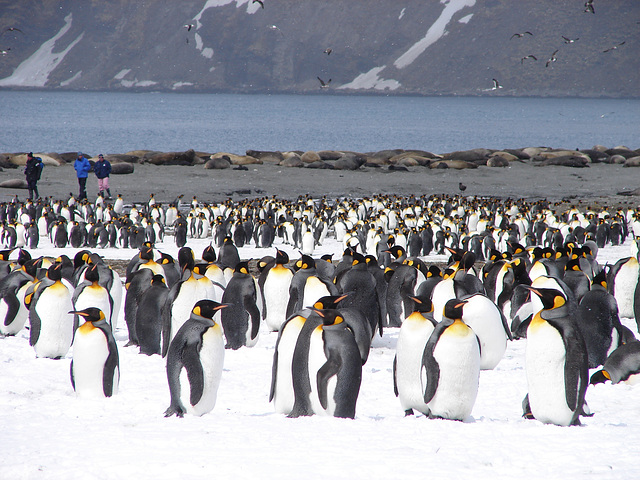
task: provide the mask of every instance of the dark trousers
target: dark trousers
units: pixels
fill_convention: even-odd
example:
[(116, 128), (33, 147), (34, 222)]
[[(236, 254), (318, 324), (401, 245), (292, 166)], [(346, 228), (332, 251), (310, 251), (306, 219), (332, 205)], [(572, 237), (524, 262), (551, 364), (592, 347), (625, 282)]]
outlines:
[(29, 193), (29, 199), (35, 198), (35, 199), (39, 198), (39, 196), (37, 186), (37, 180), (27, 180), (28, 187)]
[(79, 176), (78, 180), (79, 186), (79, 199), (85, 199), (87, 198), (86, 187), (87, 177), (81, 178)]

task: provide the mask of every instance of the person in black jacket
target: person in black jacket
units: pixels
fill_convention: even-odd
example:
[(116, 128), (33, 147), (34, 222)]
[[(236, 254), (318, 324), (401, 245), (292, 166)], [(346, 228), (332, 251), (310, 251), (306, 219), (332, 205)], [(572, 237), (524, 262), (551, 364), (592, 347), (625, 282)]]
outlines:
[(27, 156), (27, 160), (24, 172), (25, 174), (29, 192), (29, 199), (38, 199), (39, 195), (37, 187), (37, 183), (41, 176), (44, 165), (40, 157), (34, 157), (31, 151)]
[(109, 161), (104, 158), (103, 154), (99, 154), (98, 161), (94, 165), (94, 172), (98, 180), (99, 195), (104, 197), (106, 190), (107, 199), (112, 199), (109, 186), (109, 176), (111, 172), (111, 165)]

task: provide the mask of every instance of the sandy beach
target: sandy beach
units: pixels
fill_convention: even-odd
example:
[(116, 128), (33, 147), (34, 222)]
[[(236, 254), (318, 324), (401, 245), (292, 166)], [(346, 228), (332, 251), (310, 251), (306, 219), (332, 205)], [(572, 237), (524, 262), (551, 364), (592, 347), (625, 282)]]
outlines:
[[(547, 199), (556, 202), (563, 200), (578, 204), (621, 205), (636, 206), (640, 200), (639, 196), (620, 196), (618, 192), (636, 190), (640, 185), (640, 169), (626, 168), (621, 165), (597, 163), (584, 168), (574, 168), (562, 166), (537, 166), (529, 162), (515, 161), (502, 168), (482, 166), (475, 169), (430, 169), (422, 166), (408, 167), (406, 171), (389, 170), (387, 166), (373, 167), (364, 166), (354, 171), (284, 167), (271, 164), (248, 165), (246, 170), (206, 170), (202, 165), (186, 166), (160, 166), (148, 164), (134, 164), (135, 173), (123, 175), (111, 175), (110, 180), (112, 194), (122, 194), (126, 202), (145, 202), (153, 192), (158, 202), (169, 203), (182, 193), (187, 201), (195, 195), (203, 202), (218, 202), (231, 198), (235, 201), (263, 196), (276, 196), (287, 199), (294, 199), (301, 195), (359, 198), (376, 194), (416, 195), (447, 194), (459, 194), (458, 184), (462, 182), (467, 188), (463, 195), (504, 198)], [(69, 193), (78, 194), (77, 178), (71, 163), (58, 167), (46, 166), (39, 184), (40, 195), (64, 199)], [(9, 201), (16, 195), (23, 200), (27, 195), (27, 190), (2, 188), (0, 192), (0, 201)], [(21, 168), (0, 171), (0, 181), (24, 178)], [(89, 199), (94, 200), (98, 190), (96, 177), (91, 172), (87, 184)]]

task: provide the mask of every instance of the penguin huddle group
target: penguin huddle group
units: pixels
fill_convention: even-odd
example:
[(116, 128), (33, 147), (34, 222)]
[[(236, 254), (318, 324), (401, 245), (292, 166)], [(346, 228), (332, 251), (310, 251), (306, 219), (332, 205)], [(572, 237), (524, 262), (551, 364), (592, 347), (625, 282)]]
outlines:
[[(477, 394), (480, 371), (495, 368), (504, 355), (508, 341), (526, 338), (525, 364), (528, 388), (523, 404), (523, 415), (549, 424), (578, 425), (580, 416), (590, 414), (585, 400), (590, 368), (604, 367), (591, 377), (591, 383), (627, 381), (640, 371), (640, 344), (619, 318), (640, 318), (640, 295), (637, 239), (629, 256), (612, 265), (600, 265), (596, 258), (599, 247), (623, 244), (628, 236), (640, 237), (640, 216), (634, 209), (555, 211), (548, 202), (500, 201), (452, 196), (397, 197), (384, 195), (359, 200), (313, 201), (308, 196), (289, 203), (275, 198), (204, 206), (192, 203), (184, 236), (174, 221), (176, 239), (212, 236), (220, 251), (209, 245), (197, 261), (192, 248), (181, 246), (177, 261), (145, 239), (127, 268), (124, 312), (130, 345), (138, 345), (141, 353), (165, 356), (171, 401), (164, 415), (204, 414), (214, 408), (226, 348), (252, 347), (258, 342), (260, 326), (279, 332), (273, 359), (270, 398), (277, 412), (293, 417), (317, 414), (354, 418), (364, 365), (376, 334), (383, 336), (384, 327), (399, 328), (393, 371), (394, 390), (406, 415), (417, 411), (431, 418), (465, 420), (471, 413)], [(93, 347), (105, 369), (100, 384), (105, 395), (117, 389), (117, 351), (108, 327), (116, 320), (113, 297), (110, 304), (73, 303), (65, 310), (75, 315), (70, 338), (92, 338), (92, 348), (79, 348), (83, 359)], [(87, 253), (69, 263), (80, 285), (101, 286), (100, 260)], [(8, 315), (13, 307), (5, 292), (11, 291), (20, 300), (21, 278), (35, 277), (45, 267), (28, 263), (11, 269), (16, 281), (2, 280), (2, 304)], [(257, 260), (255, 269), (240, 259), (235, 240), (266, 248), (279, 243), (274, 255)], [(313, 259), (313, 249), (332, 233), (344, 248), (342, 260), (334, 263), (330, 255)], [(42, 287), (27, 287), (22, 303), (29, 311), (31, 338), (39, 328), (32, 304)], [(60, 282), (63, 259), (47, 268), (41, 286)], [(430, 253), (449, 253), (447, 265), (428, 265), (425, 261)], [(75, 343), (71, 376), (78, 391), (79, 370)], [(292, 264), (283, 246), (298, 249), (301, 257)], [(188, 389), (181, 388), (181, 370), (187, 371)], [(96, 328), (107, 339), (98, 347)], [(62, 356), (66, 353), (42, 354), (38, 356)]]
[(64, 357), (73, 345), (73, 359), (70, 372), (72, 385), (79, 395), (98, 396), (110, 396), (117, 392), (119, 377), (118, 349), (112, 332), (116, 326), (124, 289), (119, 275), (105, 263), (101, 257), (86, 250), (79, 251), (72, 260), (65, 255), (58, 258), (43, 257), (33, 258), (27, 250), (20, 249), (16, 261), (8, 259), (14, 249), (0, 251), (0, 334), (4, 336), (15, 335), (25, 328), (28, 319), (29, 343), (34, 349), (37, 357), (59, 359)]

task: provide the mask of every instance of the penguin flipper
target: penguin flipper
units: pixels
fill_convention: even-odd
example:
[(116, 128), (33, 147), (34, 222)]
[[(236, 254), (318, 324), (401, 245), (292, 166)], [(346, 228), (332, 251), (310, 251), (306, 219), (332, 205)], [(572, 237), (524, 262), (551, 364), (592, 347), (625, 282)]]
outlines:
[(30, 338), (29, 342), (30, 346), (34, 346), (38, 341), (41, 329), (41, 322), (40, 318), (34, 309), (30, 311), (29, 317), (30, 323)]
[(424, 402), (428, 404), (433, 398), (437, 390), (440, 372), (439, 365), (433, 354), (435, 348), (440, 336), (444, 330), (449, 326), (451, 322), (443, 320), (434, 331), (428, 341), (423, 352), (422, 369), (426, 369), (426, 386), (423, 386), (424, 390)]
[(252, 340), (256, 338), (258, 334), (259, 330), (260, 322), (260, 313), (258, 308), (256, 304), (252, 302), (252, 304), (248, 306), (247, 311), (249, 314), (251, 322), (251, 338)]
[(573, 411), (578, 412), (581, 408), (589, 381), (588, 374), (587, 353), (583, 338), (576, 326), (562, 325), (562, 336), (566, 353), (564, 372), (565, 388), (565, 395), (568, 407)]
[(15, 319), (20, 307), (20, 302), (15, 295), (15, 291), (14, 291), (7, 295), (3, 297), (4, 300), (7, 305), (7, 312), (4, 321), (4, 326), (9, 326)]
[(325, 411), (328, 407), (328, 383), (331, 377), (337, 374), (342, 363), (340, 358), (328, 358), (328, 361), (318, 370), (317, 377), (317, 388), (319, 400), (322, 407)]
[(393, 378), (394, 392), (396, 397), (400, 396), (398, 391), (397, 384), (397, 355), (394, 356), (393, 365)]
[(275, 396), (275, 392), (277, 376), (278, 354), (278, 349), (282, 333), (287, 323), (285, 322), (278, 333), (278, 337), (275, 345), (273, 361), (272, 368), (272, 374), (270, 390), (269, 398), (269, 402), (271, 402)]
[(190, 386), (190, 404), (195, 405), (199, 402), (203, 394), (204, 388), (204, 371), (199, 356), (199, 348), (196, 348), (192, 345), (187, 345), (183, 351), (182, 358), (187, 374)]
[(109, 353), (103, 369), (103, 390), (106, 397), (111, 397), (113, 393), (115, 375), (115, 371), (119, 368), (119, 359), (116, 342), (112, 335), (108, 335), (104, 332), (107, 338)]
[(72, 358), (70, 365), (70, 378), (72, 386), (75, 392), (75, 381), (73, 371), (73, 360)]

